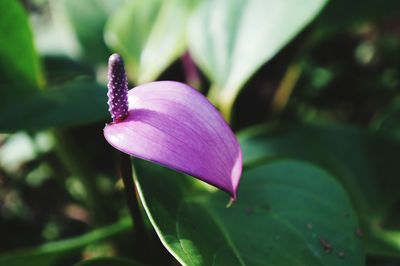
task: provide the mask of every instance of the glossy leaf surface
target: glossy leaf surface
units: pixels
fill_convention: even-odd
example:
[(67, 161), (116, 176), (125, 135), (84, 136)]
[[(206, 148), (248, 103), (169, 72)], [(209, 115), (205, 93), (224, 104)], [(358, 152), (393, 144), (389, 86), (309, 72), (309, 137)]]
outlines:
[(149, 0), (147, 1), (130, 1), (112, 16), (107, 26), (105, 36), (108, 46), (120, 54), (124, 58), (127, 65), (127, 73), (131, 80), (138, 84), (149, 82), (154, 80), (175, 60), (184, 52), (186, 45), (185, 37), (186, 25), (192, 7), (196, 1), (192, 0), (172, 0), (168, 1), (158, 0)]
[(64, 10), (83, 51), (84, 56), (90, 60), (99, 63), (104, 63), (109, 55), (110, 53), (104, 42), (104, 28), (109, 17), (117, 9), (127, 1), (125, 0), (115, 0), (111, 1), (105, 0), (87, 0), (83, 1), (77, 0), (63, 0), (63, 4)]
[(354, 233), (358, 226), (350, 203), (343, 189), (329, 174), (317, 167), (310, 164), (292, 160), (272, 161), (247, 170), (244, 174), (237, 202), (226, 209), (226, 197), (220, 192), (213, 193), (193, 184), (192, 180), (179, 174), (144, 161), (134, 160), (134, 164), (139, 192), (147, 213), (161, 240), (171, 253), (184, 265), (266, 265), (348, 265), (363, 265), (363, 252), (360, 239)]
[(397, 239), (399, 232), (385, 229), (382, 225), (387, 214), (396, 209), (396, 204), (399, 200), (398, 186), (400, 182), (398, 178), (399, 168), (398, 159), (400, 155), (400, 143), (389, 138), (362, 130), (354, 126), (336, 125), (286, 125), (254, 127), (239, 134), (239, 138), (243, 148), (244, 164), (248, 166), (268, 158), (287, 157), (310, 161), (318, 164), (333, 173), (344, 186), (351, 196), (360, 217), (365, 235), (365, 241), (369, 252), (376, 254), (398, 256), (399, 252), (399, 247)]
[(230, 112), (230, 107), (244, 84), (258, 68), (270, 59), (307, 25), (315, 17), (325, 4), (326, 0), (308, 0), (304, 1), (294, 0), (217, 0), (213, 1), (204, 1), (191, 20), (189, 27), (189, 48), (195, 60), (210, 79), (213, 85), (211, 96), (221, 108), (222, 112), (226, 115)]
[(41, 71), (39, 59), (34, 47), (31, 30), (26, 12), (19, 2), (14, 0), (4, 0), (0, 2), (0, 38), (1, 42), (0, 47), (0, 80), (1, 84), (0, 93), (0, 97), (4, 97), (8, 90), (13, 93), (20, 91), (24, 92), (34, 90), (43, 85), (43, 77)]
[(0, 106), (0, 132), (12, 132), (20, 130), (35, 130), (58, 127), (64, 127), (89, 123), (101, 120), (107, 118), (106, 88), (92, 81), (83, 79), (67, 83), (60, 87), (56, 88), (50, 88), (47, 90), (21, 94), (14, 94), (7, 98)]

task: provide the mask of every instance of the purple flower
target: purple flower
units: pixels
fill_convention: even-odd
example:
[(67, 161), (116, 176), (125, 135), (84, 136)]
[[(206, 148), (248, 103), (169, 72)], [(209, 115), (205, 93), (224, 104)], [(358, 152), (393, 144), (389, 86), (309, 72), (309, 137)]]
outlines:
[(128, 91), (123, 63), (119, 55), (114, 54), (110, 57), (109, 66), (109, 106), (114, 122), (104, 127), (104, 136), (111, 145), (122, 152), (186, 173), (217, 187), (230, 194), (232, 200), (235, 200), (242, 169), (242, 155), (238, 141), (229, 127), (212, 104), (204, 96), (194, 89), (182, 83), (170, 81), (162, 81), (145, 84)]

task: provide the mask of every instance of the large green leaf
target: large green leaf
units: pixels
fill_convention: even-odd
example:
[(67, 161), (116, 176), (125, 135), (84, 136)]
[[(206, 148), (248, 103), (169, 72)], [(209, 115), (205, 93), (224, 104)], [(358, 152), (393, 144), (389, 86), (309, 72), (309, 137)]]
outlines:
[(83, 1), (79, 0), (63, 0), (63, 6), (66, 14), (72, 26), (82, 48), (84, 53), (83, 56), (92, 61), (105, 64), (110, 53), (110, 52), (106, 46), (103, 38), (105, 26), (109, 16), (123, 4), (127, 1), (125, 0), (115, 0), (111, 1), (107, 0), (87, 0)]
[(349, 192), (358, 211), (366, 236), (366, 243), (370, 253), (400, 255), (400, 241), (396, 238), (400, 231), (391, 233), (378, 225), (382, 223), (384, 218), (390, 210), (396, 206), (400, 200), (398, 189), (400, 184), (398, 159), (400, 155), (400, 143), (385, 137), (364, 131), (356, 127), (341, 125), (278, 125), (276, 126), (262, 126), (253, 128), (240, 133), (239, 137), (244, 155), (244, 165), (250, 165), (266, 158), (285, 157), (290, 157), (310, 161), (318, 164), (329, 170), (336, 176)]
[(237, 202), (229, 208), (225, 207), (228, 199), (224, 192), (211, 192), (193, 183), (192, 178), (144, 161), (135, 159), (136, 180), (141, 200), (150, 219), (164, 245), (183, 265), (356, 265), (363, 265), (363, 251), (360, 240), (354, 233), (358, 226), (351, 206), (346, 194), (337, 181), (324, 171), (310, 164), (291, 160), (273, 161), (247, 170), (243, 173)]
[(145, 1), (130, 1), (111, 17), (106, 29), (105, 37), (108, 45), (123, 56), (127, 65), (128, 75), (135, 83), (143, 83), (155, 80), (166, 68), (184, 52), (186, 45), (185, 39), (186, 23), (192, 7), (197, 2), (194, 0), (171, 0), (167, 1), (159, 0), (147, 0)]
[(36, 130), (57, 127), (63, 127), (83, 124), (98, 121), (107, 117), (107, 105), (106, 88), (90, 80), (83, 79), (67, 83), (58, 88), (53, 88), (43, 91), (38, 91), (34, 93), (13, 94), (5, 99), (0, 99), (0, 132), (11, 132), (21, 130)]
[(137, 266), (144, 265), (125, 258), (119, 257), (111, 257), (109, 258), (97, 258), (93, 259), (85, 260), (74, 265), (77, 266)]
[(0, 38), (1, 42), (0, 47), (0, 98), (5, 92), (18, 89), (22, 91), (28, 91), (36, 89), (43, 85), (43, 79), (41, 71), (39, 59), (34, 47), (31, 31), (27, 15), (25, 11), (18, 1), (12, 0), (2, 0), (0, 3)]
[(221, 109), (225, 116), (229, 117), (231, 106), (237, 95), (244, 84), (258, 68), (270, 59), (281, 49), (315, 17), (325, 4), (327, 0), (207, 0), (197, 11), (189, 25), (189, 48), (195, 60), (210, 79), (213, 85), (210, 96)]
[(120, 234), (129, 230), (132, 228), (131, 218), (127, 217), (114, 224), (92, 231), (84, 235), (70, 239), (47, 243), (35, 248), (28, 249), (15, 252), (14, 253), (4, 254), (0, 256), (0, 266), (23, 266), (27, 265), (34, 266), (55, 266), (66, 257), (75, 254), (85, 246)]

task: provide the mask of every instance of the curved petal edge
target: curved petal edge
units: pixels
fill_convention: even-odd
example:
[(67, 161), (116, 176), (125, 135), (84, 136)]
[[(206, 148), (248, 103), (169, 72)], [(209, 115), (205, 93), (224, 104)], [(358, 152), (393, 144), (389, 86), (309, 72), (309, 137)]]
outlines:
[(242, 154), (239, 143), (230, 128), (216, 109), (203, 95), (194, 89), (182, 83), (170, 81), (159, 81), (142, 85), (132, 89), (128, 93), (128, 100), (129, 108), (128, 115), (120, 122), (108, 124), (104, 129), (104, 135), (107, 141), (115, 148), (127, 154), (157, 163), (161, 165), (190, 175), (221, 189), (229, 194), (232, 200), (235, 200), (242, 170)]

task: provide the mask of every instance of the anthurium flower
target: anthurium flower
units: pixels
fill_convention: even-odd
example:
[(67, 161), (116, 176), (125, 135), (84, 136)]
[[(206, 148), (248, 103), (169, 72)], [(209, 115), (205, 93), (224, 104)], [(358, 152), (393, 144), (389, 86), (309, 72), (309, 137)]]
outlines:
[(154, 82), (138, 86), (128, 91), (127, 80), (122, 59), (119, 55), (113, 54), (109, 60), (109, 73), (108, 94), (110, 111), (113, 121), (104, 128), (104, 135), (107, 141), (115, 148), (127, 154), (147, 160), (190, 175), (217, 187), (230, 194), (232, 200), (236, 199), (237, 191), (242, 169), (242, 156), (240, 147), (236, 138), (227, 124), (212, 104), (200, 93), (191, 87), (179, 82), (167, 81)]

